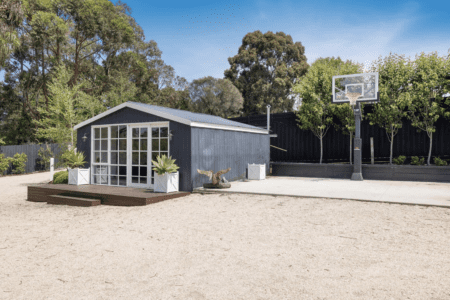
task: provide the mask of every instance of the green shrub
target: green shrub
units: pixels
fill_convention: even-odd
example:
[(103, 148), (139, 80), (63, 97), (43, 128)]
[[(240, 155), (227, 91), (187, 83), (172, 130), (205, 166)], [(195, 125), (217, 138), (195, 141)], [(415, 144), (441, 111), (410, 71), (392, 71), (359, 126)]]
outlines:
[(438, 157), (434, 157), (434, 164), (437, 166), (447, 166), (447, 162), (443, 160)]
[(7, 171), (9, 167), (11, 162), (11, 158), (6, 158), (5, 159), (4, 154), (0, 154), (0, 175), (2, 175)]
[(411, 165), (424, 165), (424, 161), (425, 159), (423, 156), (419, 161), (419, 157), (415, 156), (411, 157)]
[(406, 160), (406, 156), (400, 156), (396, 158), (393, 158), (393, 162), (397, 165), (401, 165), (404, 164), (405, 160)]
[(61, 172), (56, 172), (53, 176), (53, 184), (68, 184), (68, 171), (59, 171)]
[(18, 154), (20, 153), (16, 153), (12, 159), (11, 161), (12, 163), (13, 168), (12, 171), (13, 174), (20, 174), (25, 173), (25, 169), (27, 160), (27, 155), (24, 153)]
[(38, 151), (38, 156), (41, 160), (40, 164), (43, 169), (45, 170), (49, 170), (50, 166), (50, 158), (54, 157), (54, 153), (53, 153), (48, 145), (46, 145), (46, 148), (40, 148)]

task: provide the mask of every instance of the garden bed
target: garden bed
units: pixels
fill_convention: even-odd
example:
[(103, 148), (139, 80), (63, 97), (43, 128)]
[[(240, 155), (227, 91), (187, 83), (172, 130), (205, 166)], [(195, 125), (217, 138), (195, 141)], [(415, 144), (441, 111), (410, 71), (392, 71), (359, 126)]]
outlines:
[[(366, 164), (362, 164), (362, 173), (363, 179), (372, 180), (414, 181), (439, 182), (450, 182), (450, 166), (418, 166), (412, 165)], [(345, 164), (327, 164), (307, 163), (271, 162), (272, 176), (314, 177), (327, 178), (350, 179), (353, 172), (353, 165)]]

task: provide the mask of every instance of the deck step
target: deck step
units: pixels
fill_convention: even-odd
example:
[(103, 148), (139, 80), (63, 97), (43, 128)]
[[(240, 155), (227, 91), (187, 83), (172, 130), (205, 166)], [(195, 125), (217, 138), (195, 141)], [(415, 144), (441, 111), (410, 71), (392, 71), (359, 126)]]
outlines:
[(101, 200), (97, 199), (91, 199), (76, 197), (67, 196), (59, 195), (50, 195), (49, 194), (48, 199), (52, 199), (47, 201), (47, 204), (59, 204), (73, 206), (84, 206), (82, 207), (96, 206), (101, 204)]

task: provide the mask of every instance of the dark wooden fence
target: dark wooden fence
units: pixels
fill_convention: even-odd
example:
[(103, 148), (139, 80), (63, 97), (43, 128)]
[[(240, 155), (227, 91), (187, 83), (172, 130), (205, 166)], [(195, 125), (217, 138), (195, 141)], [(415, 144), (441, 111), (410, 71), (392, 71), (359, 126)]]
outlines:
[[(31, 173), (36, 171), (40, 171), (45, 170), (38, 155), (38, 150), (41, 148), (46, 148), (45, 144), (28, 144), (26, 145), (20, 145), (0, 146), (0, 153), (4, 154), (5, 157), (13, 157), (17, 153), (22, 154), (20, 153), (25, 153), (27, 156), (26, 169), (26, 173)], [(59, 154), (61, 150), (58, 144), (49, 144), (49, 147), (54, 154), (55, 160), (55, 167), (58, 160), (56, 158)], [(5, 173), (7, 174), (11, 174), (11, 168)]]
[[(287, 152), (270, 147), (271, 162), (319, 162), (320, 154), (320, 140), (309, 130), (302, 130), (297, 126), (296, 113), (288, 113), (270, 114), (270, 121), (271, 132), (278, 136), (270, 138), (271, 145), (287, 150)], [(403, 155), (409, 158), (412, 156), (427, 157), (429, 149), (429, 139), (425, 131), (418, 133), (416, 128), (411, 125), (411, 121), (405, 118), (402, 127), (394, 138), (393, 157)], [(363, 163), (369, 163), (371, 158), (370, 147), (370, 137), (373, 137), (374, 145), (374, 156), (376, 161), (388, 161), (390, 153), (390, 144), (385, 130), (376, 125), (371, 126), (368, 120), (362, 120), (361, 125), (362, 151)], [(349, 135), (345, 135), (331, 127), (326, 134), (323, 140), (323, 162), (329, 162), (349, 161), (350, 149), (350, 140)], [(433, 135), (432, 157), (437, 156), (443, 159), (450, 159), (450, 121), (441, 117), (436, 123), (436, 131)], [(266, 128), (267, 124), (267, 115), (256, 115), (246, 117), (232, 118), (231, 120)], [(364, 109), (364, 115), (373, 111), (371, 106), (367, 105)]]

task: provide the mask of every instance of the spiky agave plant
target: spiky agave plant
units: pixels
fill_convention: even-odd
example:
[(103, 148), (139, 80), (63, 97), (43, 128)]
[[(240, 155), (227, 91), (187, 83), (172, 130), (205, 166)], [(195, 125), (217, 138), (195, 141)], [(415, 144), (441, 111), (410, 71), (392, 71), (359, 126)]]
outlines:
[(84, 152), (76, 152), (72, 150), (70, 150), (63, 154), (63, 158), (66, 162), (67, 166), (71, 168), (72, 169), (82, 167), (87, 162), (83, 160), (85, 159), (85, 157), (83, 153)]
[(169, 157), (163, 154), (161, 158), (158, 154), (157, 158), (157, 162), (152, 160), (153, 165), (156, 166), (152, 169), (157, 172), (158, 175), (164, 175), (167, 171), (167, 173), (171, 173), (175, 172), (180, 168), (174, 163), (176, 159), (171, 159), (171, 156)]

